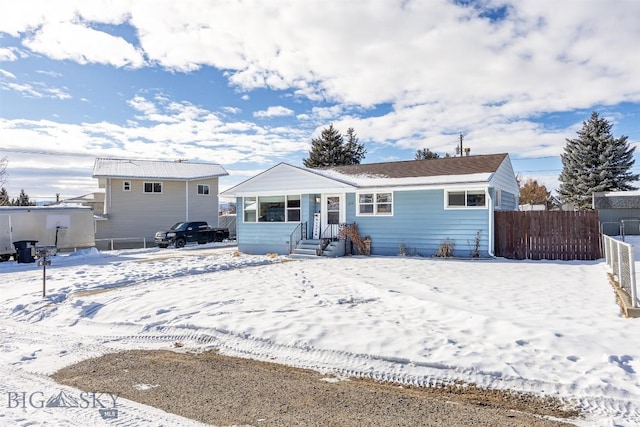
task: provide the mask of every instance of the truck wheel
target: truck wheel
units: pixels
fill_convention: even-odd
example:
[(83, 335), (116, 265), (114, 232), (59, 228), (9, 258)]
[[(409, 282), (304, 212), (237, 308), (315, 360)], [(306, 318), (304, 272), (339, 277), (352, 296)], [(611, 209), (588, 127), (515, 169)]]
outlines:
[(182, 248), (184, 247), (186, 243), (185, 239), (181, 238), (176, 240), (175, 245), (176, 248)]
[(163, 249), (168, 247), (168, 245), (166, 244), (158, 244), (159, 249), (160, 248), (164, 248)]
[(214, 242), (222, 242), (224, 239), (224, 233), (220, 232), (222, 231), (217, 231), (214, 236)]
[(5, 262), (10, 260), (11, 256), (12, 255), (8, 255), (7, 254), (3, 255), (0, 255), (0, 262)]

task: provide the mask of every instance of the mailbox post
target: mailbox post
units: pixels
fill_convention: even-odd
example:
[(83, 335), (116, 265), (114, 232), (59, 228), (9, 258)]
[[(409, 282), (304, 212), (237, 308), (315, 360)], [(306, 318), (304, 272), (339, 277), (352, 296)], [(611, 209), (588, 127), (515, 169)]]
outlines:
[(43, 267), (43, 297), (47, 296), (46, 295), (46, 266), (51, 264), (51, 260), (47, 259), (50, 254), (50, 249), (45, 247), (43, 248), (37, 248), (37, 255), (39, 259), (38, 261), (38, 265)]

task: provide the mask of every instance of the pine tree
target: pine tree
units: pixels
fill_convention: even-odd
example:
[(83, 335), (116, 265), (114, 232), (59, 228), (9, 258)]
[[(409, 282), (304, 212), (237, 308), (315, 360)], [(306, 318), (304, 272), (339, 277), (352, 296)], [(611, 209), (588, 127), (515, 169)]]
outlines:
[(630, 170), (634, 163), (633, 156), (635, 148), (630, 147), (626, 135), (615, 139), (611, 133), (612, 125), (606, 119), (599, 117), (598, 112), (593, 112), (589, 120), (584, 122), (582, 128), (577, 132), (578, 138), (568, 140), (561, 157), (563, 168), (559, 177), (560, 185), (558, 191), (559, 197), (563, 202), (573, 204), (575, 208), (581, 210), (590, 209), (592, 205), (592, 194), (596, 192), (633, 190), (637, 188), (630, 184), (639, 178), (639, 174), (632, 174)]
[(415, 156), (415, 160), (421, 160), (436, 159), (440, 158), (439, 154), (436, 153), (427, 148), (424, 148), (420, 150), (417, 150)]
[(3, 186), (0, 190), (0, 206), (9, 206), (10, 204), (10, 199), (7, 191)]
[(340, 132), (331, 125), (327, 128), (323, 129), (319, 138), (312, 139), (312, 147), (309, 153), (309, 157), (303, 160), (304, 166), (311, 168), (330, 166), (359, 164), (364, 157), (366, 150), (363, 144), (359, 144), (358, 140), (352, 128), (348, 128), (347, 135), (348, 140), (346, 144)]
[(347, 130), (346, 136), (348, 141), (344, 147), (344, 151), (345, 155), (343, 164), (351, 165), (355, 164), (359, 164), (364, 157), (366, 150), (363, 144), (359, 144), (359, 140), (356, 135), (354, 129), (350, 127)]
[(11, 204), (15, 206), (33, 206), (36, 204), (29, 200), (29, 196), (25, 193), (24, 189), (22, 189), (19, 195), (15, 200), (14, 198)]

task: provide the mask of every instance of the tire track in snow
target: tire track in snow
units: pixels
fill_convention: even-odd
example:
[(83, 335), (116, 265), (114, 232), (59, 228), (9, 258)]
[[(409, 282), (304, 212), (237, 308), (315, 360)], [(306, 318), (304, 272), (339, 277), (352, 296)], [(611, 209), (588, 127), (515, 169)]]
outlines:
[[(556, 390), (557, 395), (552, 395), (568, 407), (576, 407), (589, 414), (601, 417), (622, 417), (636, 425), (640, 425), (640, 409), (631, 402), (624, 403), (619, 400), (600, 396), (571, 396), (571, 391), (556, 383), (505, 376), (496, 372), (486, 372), (444, 364), (412, 361), (408, 359), (378, 355), (358, 354), (346, 351), (322, 349), (312, 347), (278, 344), (272, 341), (224, 330), (212, 329), (193, 331), (184, 331), (189, 328), (157, 326), (157, 333), (100, 337), (105, 344), (120, 342), (143, 343), (160, 343), (164, 342), (187, 343), (207, 349), (214, 349), (225, 355), (278, 363), (293, 367), (312, 370), (341, 377), (361, 378), (415, 387), (466, 387), (460, 380), (472, 378), (474, 384), (485, 389), (515, 390), (540, 396), (540, 390)], [(411, 366), (414, 372), (417, 367), (421, 374), (403, 372), (404, 366)]]

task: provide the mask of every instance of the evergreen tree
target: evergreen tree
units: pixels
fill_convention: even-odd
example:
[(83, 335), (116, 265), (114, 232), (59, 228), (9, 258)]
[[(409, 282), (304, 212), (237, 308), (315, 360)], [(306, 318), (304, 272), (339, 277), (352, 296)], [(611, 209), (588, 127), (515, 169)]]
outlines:
[(11, 204), (15, 206), (33, 206), (36, 204), (29, 200), (29, 196), (25, 193), (24, 189), (22, 189), (19, 195), (15, 200), (14, 198)]
[(436, 153), (427, 148), (424, 148), (420, 150), (417, 150), (415, 156), (415, 160), (421, 160), (436, 159), (440, 158), (439, 154)]
[(520, 185), (519, 196), (520, 202), (523, 204), (531, 204), (544, 205), (546, 206), (549, 200), (550, 194), (545, 185), (540, 185), (537, 180), (529, 178), (524, 184)]
[(346, 136), (347, 142), (344, 148), (344, 164), (346, 165), (359, 164), (364, 157), (366, 152), (366, 150), (363, 144), (359, 144), (359, 140), (356, 135), (354, 129), (350, 127), (347, 130)]
[(0, 190), (0, 206), (9, 206), (10, 204), (10, 199), (7, 191), (3, 186)]
[(630, 184), (639, 178), (639, 174), (632, 174), (630, 170), (634, 163), (633, 156), (635, 148), (630, 148), (627, 135), (615, 139), (611, 133), (612, 125), (606, 119), (599, 117), (598, 112), (593, 112), (589, 120), (582, 123), (583, 127), (577, 132), (578, 138), (568, 140), (561, 157), (563, 168), (559, 177), (560, 185), (558, 191), (559, 197), (563, 202), (573, 204), (575, 208), (581, 210), (590, 209), (592, 205), (592, 196), (593, 192), (633, 190), (637, 188)]
[(304, 167), (314, 168), (328, 166), (359, 164), (364, 157), (366, 150), (363, 144), (359, 144), (358, 140), (352, 128), (348, 128), (347, 135), (348, 141), (345, 143), (344, 139), (340, 132), (331, 125), (327, 128), (323, 129), (319, 138), (312, 139), (312, 147), (309, 153), (309, 157), (303, 160)]

